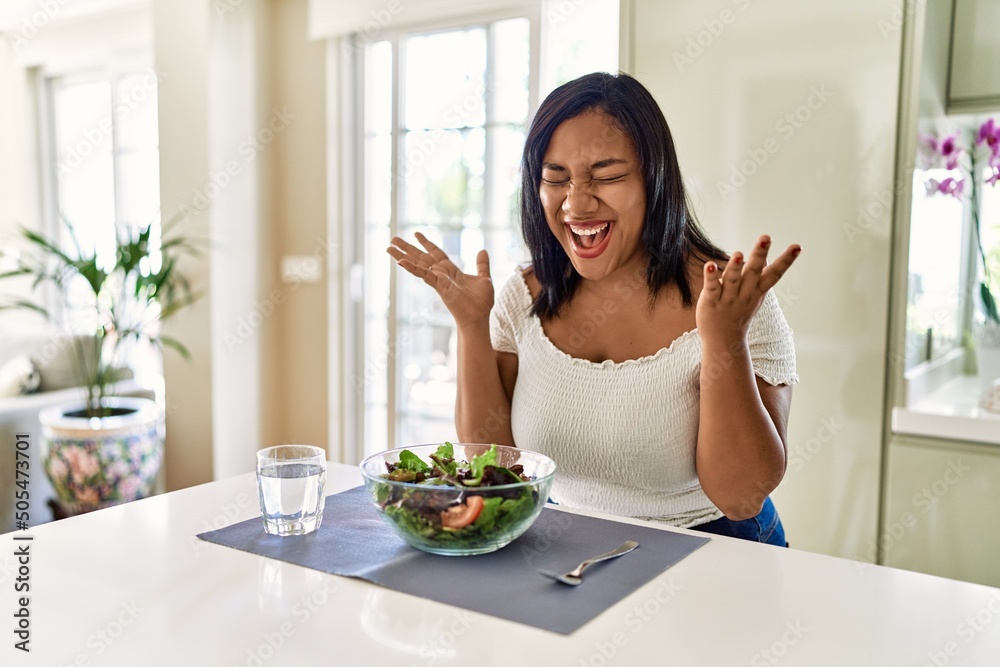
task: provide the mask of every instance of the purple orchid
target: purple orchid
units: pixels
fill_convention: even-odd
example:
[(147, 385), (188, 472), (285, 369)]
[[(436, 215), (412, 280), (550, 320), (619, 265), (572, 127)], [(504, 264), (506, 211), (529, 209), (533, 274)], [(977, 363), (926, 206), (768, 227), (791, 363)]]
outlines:
[(932, 151), (937, 151), (938, 145), (936, 136), (932, 134), (918, 134), (918, 146), (922, 149)]
[(964, 179), (957, 179), (949, 177), (938, 183), (938, 191), (943, 194), (949, 195), (959, 199), (961, 199), (964, 189), (965, 182)]
[(991, 165), (990, 175), (985, 179), (985, 183), (989, 184), (991, 186), (995, 186), (1000, 180), (1000, 165)]
[(940, 183), (936, 179), (930, 178), (925, 182), (925, 192), (926, 196), (930, 197), (934, 195), (938, 194)]
[(945, 165), (947, 170), (952, 170), (957, 168), (959, 159), (961, 154), (961, 149), (958, 143), (958, 132), (949, 135), (941, 139), (938, 145), (938, 150), (941, 155), (946, 161)]
[(961, 199), (964, 191), (965, 183), (964, 179), (957, 179), (949, 177), (941, 181), (931, 178), (926, 181), (925, 186), (927, 196), (931, 196), (939, 193)]
[(987, 159), (987, 167), (990, 175), (984, 181), (991, 186), (995, 186), (1000, 180), (1000, 125), (995, 122), (993, 118), (988, 119), (980, 126), (976, 141), (977, 146), (986, 145), (989, 150), (989, 155)]
[(929, 134), (918, 134), (918, 141), (917, 150), (918, 164), (924, 168), (933, 168), (939, 158), (937, 138), (933, 135)]
[(995, 123), (994, 119), (990, 118), (980, 126), (976, 142), (977, 146), (985, 144), (989, 147), (991, 154), (991, 165), (995, 158), (1000, 158), (1000, 126)]
[(964, 150), (960, 143), (961, 136), (958, 130), (939, 139), (934, 134), (918, 134), (918, 165), (926, 169), (930, 169), (943, 167), (949, 170), (957, 169)]
[[(983, 309), (988, 321), (1000, 324), (1000, 312), (997, 305), (998, 300), (990, 286), (992, 282), (989, 269), (989, 263), (985, 254), (980, 233), (980, 224), (979, 211), (976, 205), (978, 201), (976, 194), (978, 179), (982, 173), (982, 167), (978, 166), (978, 160), (974, 158), (972, 170), (972, 183), (973, 219), (979, 253), (982, 263), (984, 277), (979, 286)], [(976, 146), (985, 146), (989, 149), (986, 158), (987, 176), (984, 180), (985, 184), (995, 187), (1000, 179), (1000, 125), (990, 118), (981, 124), (976, 139)]]

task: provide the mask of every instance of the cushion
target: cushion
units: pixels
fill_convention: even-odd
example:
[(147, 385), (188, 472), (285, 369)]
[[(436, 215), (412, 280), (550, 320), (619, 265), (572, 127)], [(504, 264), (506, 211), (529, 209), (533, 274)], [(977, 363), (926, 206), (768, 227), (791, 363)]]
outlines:
[(41, 382), (40, 391), (54, 391), (81, 385), (74, 363), (78, 350), (77, 345), (81, 345), (87, 367), (93, 365), (93, 338), (88, 336), (54, 336), (39, 340), (31, 355), (34, 362), (41, 374)]
[(0, 398), (8, 398), (31, 393), (37, 390), (40, 386), (41, 378), (39, 371), (29, 355), (18, 355), (10, 360), (0, 368)]

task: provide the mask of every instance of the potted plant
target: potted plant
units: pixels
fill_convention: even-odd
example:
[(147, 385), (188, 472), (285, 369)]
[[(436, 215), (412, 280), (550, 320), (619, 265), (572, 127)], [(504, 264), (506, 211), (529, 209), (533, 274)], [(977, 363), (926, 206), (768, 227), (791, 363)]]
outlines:
[[(64, 314), (62, 318), (72, 350), (73, 371), (84, 393), (82, 400), (40, 411), (43, 433), (41, 460), (65, 514), (76, 514), (148, 496), (152, 491), (163, 457), (163, 416), (155, 400), (115, 395), (115, 387), (128, 366), (130, 353), (139, 344), (173, 348), (186, 357), (190, 355), (181, 343), (162, 334), (158, 325), (197, 298), (177, 267), (181, 256), (198, 253), (192, 239), (181, 235), (170, 236), (172, 220), (164, 225), (162, 238), (155, 237), (153, 225), (116, 229), (113, 260), (81, 246), (71, 225), (65, 225), (74, 250), (65, 252), (56, 241), (22, 226), (19, 233), (22, 247), (17, 253), (7, 252), (12, 268), (0, 274), (0, 278), (27, 276), (33, 278), (33, 286), (53, 285)], [(36, 311), (54, 323), (57, 317), (39, 303), (20, 299), (0, 304), (0, 309), (25, 308)]]
[(981, 191), (980, 182), (994, 188), (1000, 180), (1000, 127), (991, 117), (980, 125), (975, 142), (976, 149), (972, 154), (972, 166), (970, 182), (975, 238), (983, 272), (983, 279), (979, 284), (980, 300), (983, 307), (984, 319), (976, 322), (974, 330), (981, 388), (984, 400), (995, 380), (1000, 379), (1000, 313), (998, 309), (990, 260), (984, 249), (980, 216), (981, 204), (980, 195)]
[(923, 137), (924, 161), (957, 173), (941, 180), (929, 179), (926, 184), (928, 195), (943, 194), (962, 199), (968, 196), (972, 212), (972, 229), (982, 273), (975, 296), (981, 315), (973, 321), (973, 338), (975, 342), (981, 387), (984, 395), (995, 380), (1000, 377), (1000, 315), (991, 262), (983, 244), (980, 214), (982, 185), (995, 187), (1000, 179), (1000, 124), (990, 117), (979, 125), (967, 151), (961, 144), (961, 135), (957, 132), (940, 139), (930, 136)]

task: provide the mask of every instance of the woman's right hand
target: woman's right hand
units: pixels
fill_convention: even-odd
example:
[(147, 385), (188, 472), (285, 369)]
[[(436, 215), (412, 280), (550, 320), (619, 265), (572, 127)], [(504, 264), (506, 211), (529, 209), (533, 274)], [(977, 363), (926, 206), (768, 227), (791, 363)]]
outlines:
[(481, 250), (477, 256), (477, 273), (473, 275), (463, 273), (440, 248), (418, 231), (415, 235), (425, 251), (397, 237), (393, 238), (387, 253), (395, 259), (400, 267), (422, 280), (436, 291), (454, 318), (459, 328), (487, 321), (494, 303), (494, 287), (490, 277), (489, 260), (486, 250)]

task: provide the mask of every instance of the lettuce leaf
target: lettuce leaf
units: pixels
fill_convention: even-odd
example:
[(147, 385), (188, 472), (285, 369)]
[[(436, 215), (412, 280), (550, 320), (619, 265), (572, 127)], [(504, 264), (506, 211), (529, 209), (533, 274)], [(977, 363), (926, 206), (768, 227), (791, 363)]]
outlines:
[(432, 469), (416, 455), (408, 450), (403, 450), (399, 456), (397, 467), (419, 473), (429, 474)]
[(505, 500), (501, 497), (497, 496), (484, 499), (484, 506), (479, 515), (472, 525), (483, 533), (490, 531), (494, 526), (501, 503)]
[(481, 484), (485, 468), (488, 466), (497, 466), (497, 453), (496, 444), (494, 443), (487, 452), (473, 457), (470, 464), (471, 479), (464, 480), (465, 486), (478, 486)]
[(454, 476), (457, 474), (458, 466), (458, 462), (454, 460), (454, 450), (451, 442), (446, 442), (437, 448), (434, 454), (429, 455), (435, 465), (449, 475)]
[(446, 441), (445, 443), (439, 446), (435, 452), (435, 455), (440, 458), (445, 458), (454, 459), (454, 452), (453, 445), (449, 442)]

